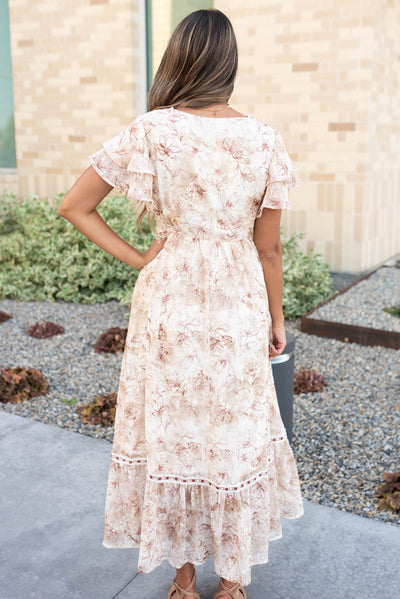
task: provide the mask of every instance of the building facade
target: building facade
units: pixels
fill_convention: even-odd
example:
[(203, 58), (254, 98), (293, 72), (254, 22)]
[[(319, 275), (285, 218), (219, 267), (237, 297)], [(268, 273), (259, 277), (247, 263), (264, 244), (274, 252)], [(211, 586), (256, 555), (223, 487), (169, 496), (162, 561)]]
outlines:
[(52, 1), (0, 0), (1, 44), (0, 188), (23, 196), (52, 197), (67, 190), (89, 164), (87, 156), (127, 125), (136, 115), (146, 111), (147, 91), (173, 28), (182, 17), (193, 10), (214, 6), (229, 15), (236, 32), (239, 46), (239, 72), (231, 105), (279, 129), (297, 169), (299, 188), (291, 192), (292, 208), (283, 214), (284, 233), (304, 232), (303, 249), (320, 252), (332, 270), (359, 273), (378, 265), (400, 251), (400, 173), (398, 163), (400, 153), (399, 108), (400, 5), (393, 0), (292, 0), (278, 3), (272, 0), (250, 0), (247, 4), (234, 0), (70, 0), (68, 4)]

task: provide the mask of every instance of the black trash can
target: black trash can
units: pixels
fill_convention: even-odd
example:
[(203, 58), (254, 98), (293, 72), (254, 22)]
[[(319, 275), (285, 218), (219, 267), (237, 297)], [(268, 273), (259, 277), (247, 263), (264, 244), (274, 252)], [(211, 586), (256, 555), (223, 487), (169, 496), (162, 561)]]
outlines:
[(286, 429), (288, 439), (291, 444), (292, 439), (293, 417), (294, 387), (294, 361), (295, 339), (294, 335), (290, 332), (286, 332), (287, 343), (282, 353), (271, 360), (272, 368), (277, 395), (278, 403), (283, 423)]

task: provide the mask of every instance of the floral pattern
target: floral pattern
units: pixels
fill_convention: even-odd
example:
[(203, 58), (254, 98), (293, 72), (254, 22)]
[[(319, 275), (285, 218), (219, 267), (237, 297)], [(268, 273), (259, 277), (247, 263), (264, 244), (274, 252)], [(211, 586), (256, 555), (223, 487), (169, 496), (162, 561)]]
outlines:
[(106, 548), (139, 547), (138, 571), (148, 573), (166, 559), (176, 568), (188, 561), (198, 565), (214, 554), (216, 574), (245, 585), (251, 582), (251, 565), (268, 562), (268, 542), (282, 537), (280, 518), (299, 518), (304, 512), (296, 464), (279, 411), (268, 350), (272, 329), (262, 265), (252, 238), (252, 229), (263, 208), (289, 208), (288, 191), (297, 186), (293, 165), (278, 130), (250, 116), (224, 119), (193, 115), (167, 107), (140, 115), (115, 137), (103, 143), (103, 147), (89, 157), (94, 168), (105, 181), (126, 193), (133, 200), (146, 203), (156, 216), (156, 239), (167, 239), (161, 251), (140, 272), (133, 290), (128, 330), (120, 373), (114, 435), (106, 495), (104, 544)]

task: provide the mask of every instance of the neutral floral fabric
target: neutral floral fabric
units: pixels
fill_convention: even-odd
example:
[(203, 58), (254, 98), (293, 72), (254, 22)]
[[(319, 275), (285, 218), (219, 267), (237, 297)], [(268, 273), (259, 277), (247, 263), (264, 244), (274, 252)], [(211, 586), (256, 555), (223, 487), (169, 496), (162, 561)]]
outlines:
[(251, 235), (254, 223), (264, 207), (289, 208), (288, 191), (296, 186), (293, 165), (278, 130), (252, 117), (226, 118), (203, 117), (168, 108), (142, 114), (89, 158), (102, 179), (153, 210), (157, 221), (156, 237), (167, 241), (157, 256), (140, 271), (133, 291), (129, 324), (119, 383), (114, 437), (106, 496), (104, 547), (139, 547), (138, 571), (149, 572), (166, 559), (176, 568), (188, 561), (198, 565), (214, 554), (216, 572), (229, 580), (250, 584), (252, 564), (268, 562), (268, 542), (282, 536), (280, 518), (299, 518), (304, 512), (297, 468), (279, 411), (268, 353), (271, 325), (262, 266)]

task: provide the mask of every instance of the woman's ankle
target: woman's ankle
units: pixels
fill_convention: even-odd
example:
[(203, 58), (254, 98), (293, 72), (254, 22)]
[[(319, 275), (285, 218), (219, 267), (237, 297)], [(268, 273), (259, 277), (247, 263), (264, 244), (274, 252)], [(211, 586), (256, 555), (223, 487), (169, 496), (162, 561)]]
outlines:
[(194, 565), (188, 562), (180, 568), (176, 568), (176, 578), (179, 584), (184, 587), (187, 587), (191, 581), (195, 570)]

